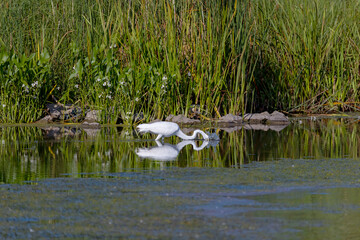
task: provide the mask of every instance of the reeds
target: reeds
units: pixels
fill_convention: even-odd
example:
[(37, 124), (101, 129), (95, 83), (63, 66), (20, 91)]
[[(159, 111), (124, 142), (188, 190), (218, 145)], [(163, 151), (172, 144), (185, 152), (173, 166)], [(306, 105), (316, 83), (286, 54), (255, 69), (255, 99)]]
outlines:
[[(130, 115), (136, 112), (143, 112), (147, 118), (160, 118), (169, 113), (187, 113), (191, 105), (200, 105), (205, 116), (214, 116), (215, 111), (239, 113), (243, 111), (246, 94), (246, 83), (249, 65), (247, 61), (251, 23), (246, 20), (248, 4), (235, 1), (226, 3), (215, 1), (155, 1), (80, 1), (71, 0), (59, 1), (6, 1), (2, 3), (0, 24), (3, 30), (0, 35), (1, 41), (5, 48), (1, 51), (12, 51), (17, 54), (29, 54), (49, 51), (51, 58), (49, 65), (52, 71), (52, 77), (46, 80), (55, 90), (50, 93), (63, 102), (79, 102), (84, 106), (104, 110), (105, 115), (114, 117), (102, 119), (106, 122), (115, 122), (119, 115), (125, 124)], [(38, 104), (37, 109), (43, 109), (43, 102)], [(2, 122), (9, 121), (9, 118), (0, 117)], [(25, 121), (13, 117), (11, 121)]]
[[(313, 1), (285, 0), (271, 1), (260, 0), (250, 1), (206, 1), (200, 0), (162, 1), (68, 0), (5, 0), (0, 3), (0, 36), (1, 54), (11, 55), (12, 62), (24, 57), (33, 58), (35, 62), (44, 54), (49, 56), (46, 66), (47, 71), (41, 81), (47, 85), (41, 91), (42, 100), (34, 102), (31, 109), (24, 111), (29, 104), (20, 90), (3, 88), (12, 77), (13, 71), (5, 64), (0, 65), (2, 102), (11, 91), (16, 97), (10, 104), (18, 103), (22, 106), (15, 111), (21, 113), (4, 115), (8, 110), (0, 111), (0, 122), (31, 122), (38, 118), (47, 101), (53, 101), (52, 95), (62, 103), (77, 103), (86, 108), (102, 109), (102, 122), (115, 123), (120, 118), (122, 123), (132, 123), (134, 113), (144, 112), (146, 119), (161, 118), (169, 114), (187, 114), (191, 105), (198, 105), (204, 117), (214, 117), (228, 113), (239, 114), (245, 111), (274, 110), (319, 112), (357, 109), (358, 93), (360, 36), (357, 21), (359, 14), (358, 2), (317, 0)], [(24, 81), (31, 83), (38, 81), (40, 77), (36, 75), (17, 77), (15, 85), (20, 89)], [(24, 72), (41, 71), (37, 65), (23, 65)]]
[(322, 0), (308, 1), (293, 0), (289, 1), (271, 1), (257, 0), (258, 7), (254, 15), (256, 20), (256, 34), (261, 58), (255, 79), (259, 98), (257, 102), (266, 103), (270, 106), (290, 111), (307, 111), (316, 112), (320, 111), (357, 110), (358, 100), (359, 102), (358, 89), (360, 72), (359, 67), (360, 58), (359, 51), (360, 41), (359, 28), (357, 23), (359, 18), (359, 1), (326, 1)]

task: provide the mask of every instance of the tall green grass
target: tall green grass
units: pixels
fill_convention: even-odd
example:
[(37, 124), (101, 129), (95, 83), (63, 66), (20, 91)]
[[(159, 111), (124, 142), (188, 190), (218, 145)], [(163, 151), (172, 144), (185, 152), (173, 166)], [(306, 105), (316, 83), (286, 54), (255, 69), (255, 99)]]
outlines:
[[(146, 119), (161, 118), (169, 114), (187, 114), (191, 105), (200, 106), (203, 117), (214, 117), (228, 113), (238, 114), (248, 111), (273, 110), (320, 112), (357, 109), (359, 77), (359, 1), (293, 0), (218, 1), (188, 0), (172, 1), (168, 0), (154, 1), (136, 0), (130, 1), (100, 0), (5, 0), (0, 2), (0, 36), (1, 54), (11, 56), (8, 60), (1, 59), (1, 101), (6, 105), (19, 105), (9, 116), (8, 109), (0, 109), (0, 122), (30, 122), (38, 119), (46, 104), (57, 99), (62, 103), (75, 103), (86, 108), (102, 110), (102, 121), (110, 123), (121, 122), (132, 123), (134, 113), (144, 112)], [(39, 91), (42, 100), (30, 101), (20, 90), (25, 81), (29, 84), (37, 81), (44, 83)], [(11, 68), (13, 62), (18, 62), (27, 74), (18, 76)], [(40, 57), (47, 55), (46, 65), (39, 66)], [(32, 65), (21, 61), (24, 57), (32, 59)], [(11, 78), (15, 88), (6, 88)], [(14, 99), (8, 100), (10, 94), (16, 95)], [(45, 68), (46, 74), (37, 74)]]
[(258, 6), (253, 14), (256, 21), (256, 45), (260, 55), (255, 82), (258, 99), (256, 101), (261, 104), (290, 111), (309, 111), (316, 112), (321, 111), (354, 110), (358, 109), (359, 96), (358, 92), (360, 72), (359, 64), (360, 58), (359, 52), (360, 40), (358, 21), (360, 14), (359, 1), (294, 0), (286, 1), (270, 1), (260, 0), (255, 2)]
[[(226, 3), (215, 1), (186, 0), (182, 1), (105, 1), (99, 0), (77, 1), (73, 0), (57, 1), (7, 0), (1, 4), (1, 16), (0, 23), (3, 30), (0, 35), (1, 42), (7, 49), (25, 55), (49, 51), (51, 58), (50, 65), (53, 75), (51, 79), (47, 79), (55, 89), (51, 94), (64, 103), (76, 102), (90, 108), (103, 110), (103, 122), (116, 122), (119, 115), (124, 123), (131, 121), (131, 115), (137, 112), (144, 112), (147, 118), (161, 118), (170, 113), (176, 114), (180, 113), (187, 114), (190, 105), (200, 105), (205, 116), (210, 117), (219, 111), (223, 113), (231, 112), (238, 113), (243, 112), (246, 99), (246, 82), (249, 55), (248, 51), (251, 23), (246, 21), (248, 4), (235, 1)], [(20, 121), (18, 117), (11, 121)], [(1, 121), (9, 121), (1, 117)], [(40, 103), (36, 108), (42, 108)]]

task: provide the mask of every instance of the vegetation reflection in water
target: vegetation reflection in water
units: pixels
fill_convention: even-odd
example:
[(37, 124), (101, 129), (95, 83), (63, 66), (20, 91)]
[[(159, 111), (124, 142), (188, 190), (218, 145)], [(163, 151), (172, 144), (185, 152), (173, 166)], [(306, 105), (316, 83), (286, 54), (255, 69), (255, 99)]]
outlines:
[[(67, 177), (104, 177), (105, 173), (162, 169), (166, 167), (222, 167), (241, 168), (244, 164), (254, 161), (263, 161), (287, 158), (294, 159), (308, 158), (312, 159), (341, 158), (359, 159), (359, 132), (357, 120), (351, 119), (325, 119), (317, 121), (297, 121), (283, 129), (279, 128), (272, 130), (266, 127), (267, 131), (253, 130), (251, 126), (228, 128), (211, 129), (219, 134), (221, 141), (204, 145), (201, 140), (184, 146), (178, 155), (168, 161), (158, 161), (146, 158), (142, 158), (137, 155), (136, 149), (149, 149), (159, 146), (148, 136), (138, 136), (132, 128), (112, 127), (104, 127), (100, 129), (83, 129), (77, 126), (55, 126), (51, 127), (29, 126), (1, 126), (0, 131), (0, 182), (5, 183), (21, 183), (46, 178)], [(182, 141), (174, 137), (165, 140), (162, 144), (175, 146)], [(202, 150), (195, 151), (194, 147)]]

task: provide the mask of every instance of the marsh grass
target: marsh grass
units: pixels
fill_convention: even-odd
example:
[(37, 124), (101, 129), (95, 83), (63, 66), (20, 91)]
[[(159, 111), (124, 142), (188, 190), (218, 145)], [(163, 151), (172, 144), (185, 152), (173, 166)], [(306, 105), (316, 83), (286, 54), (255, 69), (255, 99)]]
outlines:
[[(186, 0), (173, 2), (165, 0), (161, 1), (104, 1), (100, 0), (80, 2), (75, 0), (56, 1), (6, 0), (1, 3), (1, 43), (7, 48), (2, 51), (12, 50), (17, 56), (43, 52), (48, 48), (50, 56), (49, 66), (54, 77), (47, 79), (55, 89), (51, 94), (64, 103), (76, 102), (88, 107), (104, 110), (103, 122), (114, 123), (119, 115), (123, 123), (132, 123), (130, 115), (142, 111), (147, 118), (161, 118), (170, 113), (176, 114), (180, 113), (187, 114), (191, 105), (200, 105), (204, 114), (211, 118), (217, 112), (225, 113), (229, 112), (238, 113), (243, 111), (246, 98), (248, 67), (250, 27), (252, 22), (246, 22), (247, 4), (237, 1), (225, 3), (214, 1)], [(2, 121), (30, 121), (17, 117), (2, 117)], [(35, 106), (39, 109), (45, 107), (42, 101)]]
[[(0, 43), (2, 56), (8, 55), (10, 60), (1, 59), (1, 101), (9, 101), (5, 105), (18, 107), (0, 109), (0, 122), (30, 122), (39, 118), (47, 102), (57, 99), (62, 103), (75, 103), (85, 108), (102, 110), (102, 123), (134, 123), (134, 114), (142, 112), (146, 121), (156, 118), (163, 118), (169, 114), (188, 114), (190, 106), (200, 106), (203, 118), (216, 117), (227, 113), (240, 114), (246, 111), (274, 110), (322, 112), (358, 109), (359, 65), (359, 49), (360, 38), (357, 20), (359, 16), (359, 2), (314, 0), (268, 1), (263, 0), (249, 1), (217, 1), (187, 0), (175, 1), (163, 0), (159, 1), (71, 0), (5, 0), (0, 2)], [(37, 81), (42, 83), (38, 101), (24, 97), (20, 87)], [(46, 62), (39, 64), (43, 55), (47, 55)], [(5, 87), (10, 80), (13, 87)], [(17, 69), (10, 69), (15, 64)]]
[(321, 111), (354, 110), (353, 105), (357, 106), (359, 99), (358, 93), (359, 81), (359, 49), (360, 41), (359, 28), (357, 23), (360, 15), (359, 8), (359, 1), (325, 1), (321, 0), (311, 1), (300, 1), (296, 0), (286, 1), (269, 1), (259, 0), (255, 18), (257, 22), (256, 31), (259, 51), (261, 51), (261, 60), (256, 80), (256, 84), (260, 99), (255, 102), (266, 103), (270, 106), (291, 111)]

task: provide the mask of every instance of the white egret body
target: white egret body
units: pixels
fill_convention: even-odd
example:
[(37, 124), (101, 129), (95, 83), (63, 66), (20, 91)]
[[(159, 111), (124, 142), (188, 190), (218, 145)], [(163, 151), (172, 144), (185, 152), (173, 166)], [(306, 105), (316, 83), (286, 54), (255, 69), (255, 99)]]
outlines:
[(195, 130), (191, 136), (189, 136), (183, 133), (180, 128), (178, 124), (172, 122), (161, 121), (147, 124), (141, 124), (137, 126), (137, 130), (138, 129), (140, 133), (145, 133), (149, 132), (154, 134), (158, 134), (156, 140), (160, 140), (163, 137), (168, 137), (176, 135), (177, 136), (185, 140), (193, 140), (197, 138), (198, 133), (202, 135), (205, 140), (209, 140), (209, 136), (202, 131), (200, 130)]

